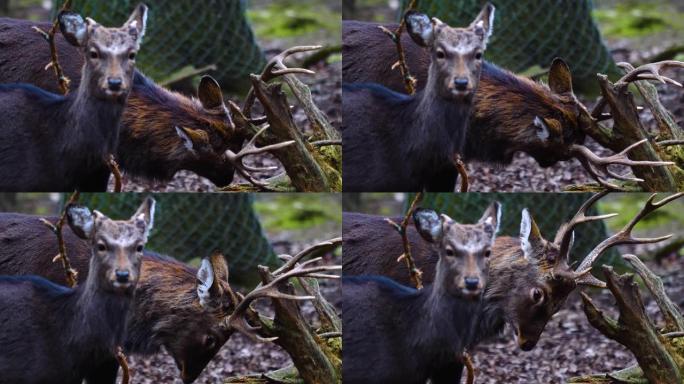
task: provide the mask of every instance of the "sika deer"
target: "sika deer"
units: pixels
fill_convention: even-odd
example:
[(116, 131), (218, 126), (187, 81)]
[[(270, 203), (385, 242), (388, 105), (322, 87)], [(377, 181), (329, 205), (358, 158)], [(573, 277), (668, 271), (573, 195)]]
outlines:
[(345, 191), (419, 191), (425, 189), (432, 191), (454, 191), (457, 173), (453, 163), (454, 155), (463, 152), (472, 98), (478, 85), (482, 64), (482, 56), (492, 31), (494, 7), (488, 4), (468, 28), (453, 28), (434, 18), (430, 20), (426, 15), (410, 12), (405, 17), (407, 29), (412, 39), (430, 52), (430, 64), (426, 88), (413, 96), (396, 93), (378, 84), (348, 84), (343, 87), (343, 130), (344, 150), (343, 175), (345, 182)]
[(89, 243), (91, 256), (86, 280), (73, 289), (58, 285), (38, 276), (0, 276), (0, 347), (0, 369), (3, 383), (43, 383), (80, 384), (84, 378), (91, 382), (99, 382), (101, 373), (97, 370), (102, 362), (111, 359), (116, 347), (123, 343), (126, 330), (126, 321), (133, 299), (133, 293), (139, 277), (142, 252), (152, 225), (154, 210), (154, 200), (148, 198), (128, 221), (114, 221), (96, 211), (92, 212), (84, 207), (72, 206), (67, 209), (68, 223), (74, 233)]
[(435, 251), (439, 257), (433, 282), (421, 290), (413, 289), (382, 276), (356, 276), (343, 278), (343, 316), (344, 330), (343, 375), (345, 383), (390, 383), (423, 384), (430, 377), (434, 383), (446, 382), (447, 377), (439, 377), (442, 369), (453, 365), (454, 361), (471, 342), (481, 304), (481, 295), (487, 279), (487, 262), (498, 228), (500, 217), (500, 205), (493, 202), (477, 224), (465, 225), (457, 223), (445, 215), (439, 217), (434, 211), (417, 210), (414, 215), (414, 221), (422, 237), (435, 245)]
[[(232, 311), (235, 304), (228, 293), (228, 267), (222, 255), (216, 253), (205, 259), (199, 270), (166, 256), (159, 255), (149, 250), (143, 250), (141, 269), (133, 305), (128, 318), (127, 335), (122, 343), (127, 353), (147, 355), (159, 352), (163, 345), (176, 362), (182, 381), (187, 384), (194, 381), (232, 334), (222, 326), (222, 322)], [(1, 213), (0, 221), (0, 274), (12, 275), (39, 275), (57, 284), (66, 284), (63, 269), (51, 260), (57, 252), (57, 245), (53, 233), (34, 216), (10, 213)], [(89, 244), (65, 227), (63, 233), (66, 248), (73, 267), (79, 272), (80, 279), (88, 279)], [(114, 356), (102, 360), (94, 371), (98, 372), (96, 383), (115, 383), (118, 366)], [(197, 290), (210, 280), (210, 286)], [(52, 223), (58, 218), (48, 218)]]
[[(234, 167), (225, 154), (227, 149), (237, 153), (242, 147), (245, 137), (234, 125), (223, 99), (222, 92), (217, 82), (207, 75), (201, 79), (197, 92), (197, 98), (190, 98), (163, 88), (137, 70), (134, 75), (132, 88), (121, 121), (117, 159), (123, 171), (130, 175), (168, 182), (179, 170), (189, 170), (208, 179), (217, 186), (227, 186), (233, 181)], [(50, 92), (60, 92), (52, 71), (45, 71), (44, 66), (50, 59), (49, 50), (44, 39), (31, 28), (35, 25), (45, 30), (51, 26), (47, 23), (37, 23), (27, 20), (0, 18), (0, 77), (1, 83), (28, 82)], [(72, 90), (80, 85), (80, 72), (85, 60), (78, 49), (67, 42), (62, 35), (56, 34), (55, 39), (60, 62), (66, 76), (70, 78)]]
[(0, 114), (3, 118), (0, 122), (0, 191), (71, 191), (75, 189), (105, 191), (110, 173), (104, 159), (117, 150), (120, 119), (132, 85), (136, 54), (140, 46), (145, 30), (147, 7), (140, 4), (121, 28), (105, 28), (91, 19), (84, 20), (77, 14), (63, 11), (59, 16), (61, 32), (69, 43), (78, 47), (87, 58), (81, 72), (81, 81), (77, 90), (66, 96), (57, 95), (27, 84), (12, 84), (0, 85)]
[[(640, 212), (622, 229), (602, 242), (591, 251), (574, 271), (567, 265), (573, 240), (573, 229), (577, 224), (609, 218), (615, 215), (585, 216), (588, 209), (607, 193), (601, 193), (593, 196), (583, 204), (573, 218), (559, 227), (553, 242), (544, 239), (534, 221), (527, 211), (523, 211), (520, 239), (498, 236), (493, 246), (489, 272), (490, 278), (484, 293), (484, 302), (475, 335), (470, 339), (475, 343), (502, 330), (505, 323), (511, 324), (521, 350), (531, 350), (535, 346), (545, 326), (554, 314), (558, 312), (571, 292), (580, 285), (603, 286), (603, 282), (596, 279), (590, 274), (592, 264), (609, 248), (621, 244), (651, 243), (661, 241), (669, 237), (647, 238), (633, 238), (631, 232), (635, 224), (647, 214), (677, 198), (683, 194), (673, 195), (653, 204), (655, 194), (650, 198)], [(343, 217), (344, 253), (343, 274), (348, 275), (383, 274), (404, 283), (409, 281), (409, 275), (404, 266), (396, 263), (396, 256), (404, 252), (395, 230), (380, 217), (367, 215), (346, 213)], [(428, 283), (436, 279), (436, 265), (440, 257), (417, 236), (415, 229), (409, 228), (408, 236), (416, 266), (423, 271), (423, 281)]]

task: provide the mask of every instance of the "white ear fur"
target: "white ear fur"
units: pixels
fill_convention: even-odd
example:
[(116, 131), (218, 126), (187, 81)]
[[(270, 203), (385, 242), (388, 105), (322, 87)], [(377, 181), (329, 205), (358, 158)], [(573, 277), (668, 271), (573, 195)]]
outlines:
[(548, 127), (544, 121), (538, 116), (535, 116), (533, 123), (537, 129), (537, 133), (536, 131), (537, 136), (540, 140), (544, 141), (548, 140), (548, 139), (550, 135), (550, 131)]
[(210, 290), (214, 282), (214, 274), (212, 266), (208, 258), (203, 258), (199, 269), (196, 277), (199, 282), (197, 286), (197, 295), (199, 299), (201, 307), (206, 307), (208, 299), (211, 297)]
[(195, 152), (194, 148), (194, 144), (191, 139), (182, 129), (177, 126), (175, 128), (177, 134), (181, 139), (185, 148), (190, 151), (194, 153)]
[(529, 237), (531, 232), (531, 218), (527, 209), (526, 208), (522, 210), (522, 215), (520, 229), (520, 239), (521, 247), (523, 254), (526, 259), (530, 259), (532, 253), (532, 249), (531, 245), (529, 241)]

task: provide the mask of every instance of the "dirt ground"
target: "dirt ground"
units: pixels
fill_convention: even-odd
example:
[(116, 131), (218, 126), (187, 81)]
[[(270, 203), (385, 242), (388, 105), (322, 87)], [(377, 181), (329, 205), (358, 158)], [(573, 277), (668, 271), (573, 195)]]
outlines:
[[(236, 333), (229, 339), (195, 382), (199, 384), (213, 384), (224, 383), (227, 378), (249, 374), (263, 373), (282, 368), (290, 364), (291, 360), (286, 352), (278, 346), (272, 343), (256, 343), (240, 333)], [(183, 384), (179, 377), (179, 372), (171, 356), (165, 350), (152, 356), (129, 356), (131, 383), (140, 384), (151, 384), (164, 383)], [(321, 291), (328, 301), (337, 308), (341, 307), (341, 293), (339, 281), (321, 281)], [(321, 238), (306, 244), (283, 241), (274, 242), (274, 250), (279, 254), (294, 254), (326, 238)], [(313, 306), (306, 302), (301, 305), (306, 318), (314, 324), (317, 320)], [(263, 314), (273, 316), (267, 299), (256, 302), (255, 307)], [(341, 262), (340, 258), (324, 257), (324, 262), (331, 264)], [(245, 288), (239, 291), (245, 293)]]

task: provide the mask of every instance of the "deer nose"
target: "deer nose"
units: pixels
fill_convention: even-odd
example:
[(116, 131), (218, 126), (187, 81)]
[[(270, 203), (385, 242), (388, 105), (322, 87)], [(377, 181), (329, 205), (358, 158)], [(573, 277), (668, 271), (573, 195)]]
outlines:
[(468, 85), (468, 79), (464, 78), (455, 78), (454, 81), (454, 86), (459, 90), (466, 90)]
[(117, 77), (118, 78), (108, 78), (107, 81), (109, 89), (113, 91), (119, 91), (121, 88), (122, 83), (122, 79)]
[(478, 289), (479, 280), (478, 278), (466, 277), (464, 280), (466, 289), (471, 290), (473, 291)]
[(127, 283), (129, 280), (129, 275), (130, 275), (128, 270), (120, 270), (116, 269), (115, 272), (117, 282), (122, 283)]

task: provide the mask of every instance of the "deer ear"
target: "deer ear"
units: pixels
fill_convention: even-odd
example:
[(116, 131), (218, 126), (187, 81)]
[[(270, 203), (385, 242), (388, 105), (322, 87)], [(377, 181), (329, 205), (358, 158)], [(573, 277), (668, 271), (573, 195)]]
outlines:
[(148, 14), (148, 7), (141, 3), (136, 8), (130, 16), (128, 20), (124, 25), (124, 27), (128, 28), (129, 34), (136, 39), (137, 44), (140, 45), (146, 31), (146, 27)]
[(408, 11), (404, 18), (406, 25), (408, 34), (416, 44), (423, 47), (427, 47), (431, 46), (434, 40), (434, 34), (435, 26), (427, 15), (414, 11)]
[(137, 227), (143, 231), (145, 240), (146, 242), (150, 231), (153, 227), (154, 223), (154, 216), (155, 212), (156, 202), (153, 198), (148, 196), (141, 205), (131, 218), (131, 220), (134, 220)]
[(90, 239), (94, 233), (95, 223), (95, 218), (90, 209), (84, 206), (74, 205), (70, 205), (67, 209), (67, 222), (72, 231), (79, 237), (83, 239)]
[(212, 267), (211, 262), (208, 258), (203, 258), (202, 260), (196, 276), (197, 280), (197, 294), (201, 307), (207, 307), (211, 298), (211, 288), (214, 283), (214, 272)]
[(198, 96), (200, 101), (204, 108), (209, 109), (214, 109), (223, 106), (224, 102), (221, 88), (217, 81), (210, 76), (203, 76), (201, 79), (198, 90)]
[(533, 122), (533, 126), (535, 130), (535, 134), (537, 139), (543, 142), (548, 141), (551, 135), (551, 129), (547, 124), (544, 119), (540, 118), (539, 116), (535, 116)]
[(486, 225), (491, 226), (492, 234), (495, 235), (498, 233), (500, 227), (501, 215), (502, 207), (500, 203), (495, 201), (491, 203), (489, 207), (485, 211), (483, 215), (478, 222)]
[(565, 62), (565, 61), (559, 58), (555, 58), (552, 63), (549, 72), (548, 80), (550, 89), (557, 94), (573, 94), (572, 83), (572, 75), (569, 66)]
[(541, 241), (542, 239), (539, 229), (534, 220), (527, 209), (523, 209), (520, 230), (520, 236), (521, 248), (526, 259), (531, 259), (534, 255), (534, 250)]
[(183, 143), (184, 147), (188, 150), (194, 153), (200, 147), (209, 143), (209, 139), (208, 135), (205, 131), (198, 129), (194, 129), (183, 127), (176, 126), (175, 128), (177, 134)]
[(88, 31), (87, 25), (82, 16), (74, 12), (68, 11), (62, 11), (58, 16), (60, 31), (65, 38), (71, 45), (79, 47), (84, 46), (87, 39)]
[(413, 216), (414, 224), (420, 235), (428, 242), (434, 243), (440, 240), (443, 234), (443, 228), (444, 218), (439, 216), (434, 210), (419, 208), (414, 211)]
[(483, 8), (477, 18), (473, 21), (469, 27), (469, 29), (473, 29), (475, 33), (481, 36), (483, 40), (483, 44), (485, 48), (493, 32), (493, 28), (495, 13), (495, 7), (491, 3), (487, 3)]

